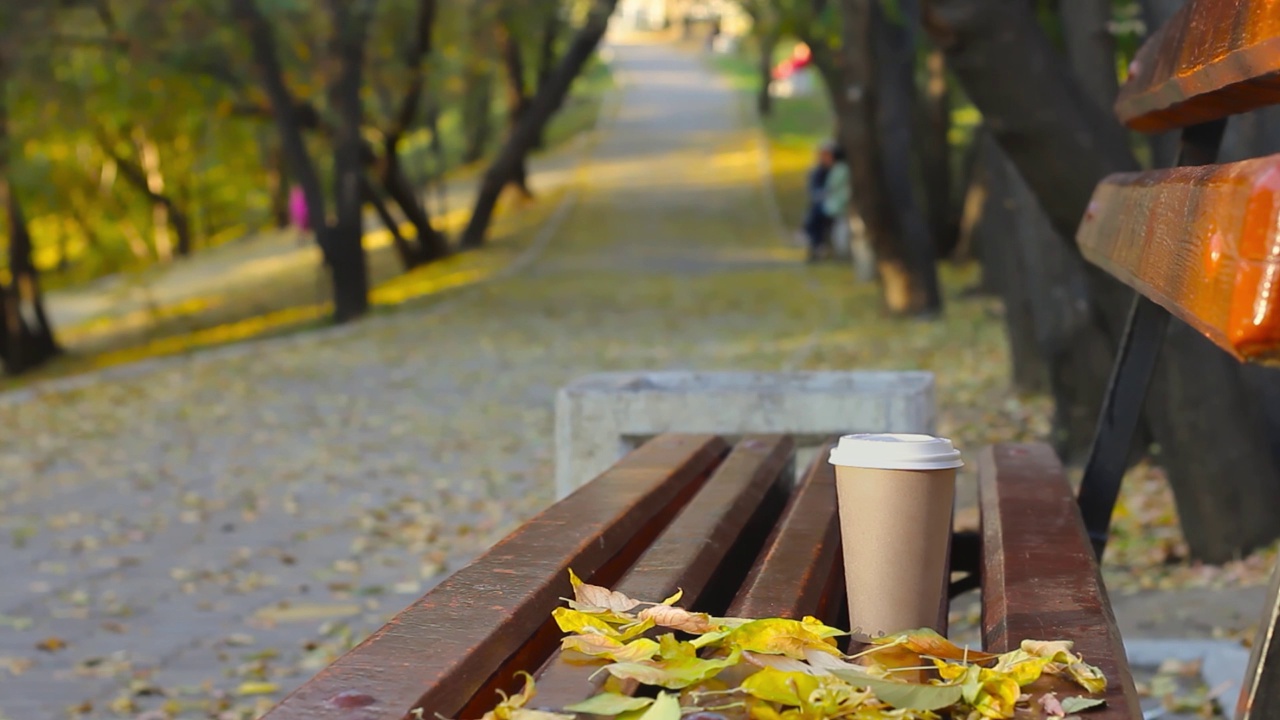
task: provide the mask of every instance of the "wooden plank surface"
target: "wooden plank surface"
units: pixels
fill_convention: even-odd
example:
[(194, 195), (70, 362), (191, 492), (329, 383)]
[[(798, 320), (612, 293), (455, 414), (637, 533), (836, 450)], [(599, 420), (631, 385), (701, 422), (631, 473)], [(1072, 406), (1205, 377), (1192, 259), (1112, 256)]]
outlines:
[(1088, 713), (1091, 720), (1130, 720), (1142, 716), (1121, 640), (1071, 488), (1051, 447), (1043, 444), (1002, 444), (986, 449), (979, 460), (979, 487), (984, 560), (982, 621), (985, 649), (997, 653), (1016, 649), (1024, 639), (1074, 641), (1076, 653), (1103, 671), (1108, 681), (1106, 708)]
[(545, 625), (550, 613), (570, 591), (567, 567), (589, 577), (638, 537), (688, 485), (701, 481), (728, 449), (723, 440), (711, 435), (663, 435), (647, 443), (592, 482), (521, 526), (474, 562), (450, 577), (290, 696), (268, 714), (269, 720), (351, 718), (356, 708), (361, 718), (401, 718), (420, 706), (428, 717), (454, 717), (499, 666)]
[(1276, 0), (1190, 0), (1142, 46), (1131, 65), (1129, 78), (1120, 90), (1115, 107), (1120, 120), (1137, 131), (1156, 132), (1186, 127), (1280, 102), (1280, 3)]
[[(794, 443), (788, 436), (746, 436), (740, 441), (698, 493), (613, 589), (639, 600), (658, 601), (683, 588), (682, 607), (719, 613), (728, 602), (727, 596), (717, 608), (715, 594), (738, 586), (752, 559), (750, 534), (754, 531), (763, 539), (785, 501), (784, 473), (794, 454)], [(604, 661), (583, 663), (556, 652), (537, 673), (537, 707), (557, 709), (593, 696), (606, 679), (604, 675), (588, 678)], [(723, 571), (735, 563), (742, 568), (738, 576)]]
[(1172, 312), (1240, 359), (1270, 361), (1280, 358), (1280, 231), (1280, 154), (1233, 163), (1116, 174), (1103, 179), (1096, 190), (1076, 236), (1079, 246), (1087, 259)]
[(1240, 698), (1237, 717), (1247, 720), (1269, 720), (1280, 717), (1280, 559), (1277, 559), (1263, 619), (1256, 637)]
[(727, 612), (727, 616), (752, 618), (785, 617), (796, 619), (811, 615), (830, 623), (834, 622), (843, 598), (843, 575), (839, 547), (839, 532), (834, 471), (827, 459), (832, 445), (828, 444), (817, 453), (813, 462), (800, 478), (798, 485), (780, 519)]

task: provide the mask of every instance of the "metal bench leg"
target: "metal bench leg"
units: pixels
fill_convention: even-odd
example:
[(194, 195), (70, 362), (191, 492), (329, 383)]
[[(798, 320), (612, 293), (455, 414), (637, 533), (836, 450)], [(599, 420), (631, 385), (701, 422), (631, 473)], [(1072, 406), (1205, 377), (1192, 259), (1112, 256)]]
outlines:
[[(1095, 553), (1100, 563), (1108, 537), (1112, 513), (1117, 500), (1134, 434), (1141, 416), (1145, 398), (1170, 317), (1168, 311), (1140, 294), (1135, 297), (1106, 392), (1078, 498), (1079, 506)], [(1225, 126), (1225, 120), (1217, 120), (1186, 128), (1182, 133), (1177, 166), (1209, 164), (1215, 162)]]
[(1280, 642), (1276, 639), (1280, 631), (1280, 557), (1274, 571), (1263, 623), (1259, 629), (1252, 651), (1240, 698), (1237, 714), (1238, 720), (1267, 720), (1280, 717)]
[(1139, 294), (1134, 301), (1108, 386), (1083, 477), (1078, 503), (1095, 553), (1100, 562), (1108, 537), (1112, 513), (1117, 500), (1134, 434), (1141, 416), (1144, 402), (1170, 317), (1168, 311)]

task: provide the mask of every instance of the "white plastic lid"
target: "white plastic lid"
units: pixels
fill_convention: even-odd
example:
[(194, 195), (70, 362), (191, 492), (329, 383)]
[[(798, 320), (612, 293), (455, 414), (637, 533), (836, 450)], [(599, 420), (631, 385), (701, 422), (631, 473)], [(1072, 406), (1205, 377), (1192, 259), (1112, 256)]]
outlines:
[(876, 469), (899, 470), (933, 470), (957, 468), (963, 465), (960, 452), (954, 448), (949, 439), (922, 434), (907, 434), (886, 433), (882, 434), (859, 434), (843, 436), (830, 454), (829, 461), (832, 465)]

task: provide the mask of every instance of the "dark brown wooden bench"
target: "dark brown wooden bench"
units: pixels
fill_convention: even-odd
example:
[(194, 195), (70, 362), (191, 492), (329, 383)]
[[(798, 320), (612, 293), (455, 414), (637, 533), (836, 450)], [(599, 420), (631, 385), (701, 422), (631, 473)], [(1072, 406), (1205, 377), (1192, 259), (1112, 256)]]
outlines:
[[(1098, 187), (1076, 237), (1086, 258), (1137, 290), (1080, 491), (1079, 504), (1097, 554), (1102, 553), (1149, 380), (1171, 317), (1188, 323), (1241, 361), (1280, 362), (1280, 155), (1214, 165), (1227, 118), (1280, 102), (1280, 6), (1267, 0), (1191, 0), (1140, 48), (1116, 103), (1117, 116), (1132, 129), (1148, 132), (1181, 130), (1179, 167), (1109, 176)], [(1263, 621), (1237, 709), (1238, 718), (1280, 718), (1280, 643), (1274, 642), (1280, 611), (1280, 568), (1278, 564)]]
[[(536, 707), (556, 709), (594, 695), (599, 685), (588, 679), (595, 668), (560, 658), (552, 610), (572, 595), (567, 570), (571, 567), (587, 581), (614, 588), (632, 597), (661, 599), (683, 588), (682, 606), (719, 615), (800, 618), (808, 614), (841, 627), (845, 613), (833, 472), (824, 452), (794, 480), (794, 442), (786, 436), (746, 436), (732, 445), (717, 436), (668, 434), (644, 444), (598, 478), (534, 518), (409, 607), (371, 637), (289, 696), (267, 716), (270, 720), (400, 719), (421, 708), (424, 717), (477, 718), (495, 704), (495, 690), (517, 691), (519, 670), (537, 677)], [(1137, 717), (1138, 703), (1094, 556), (1061, 466), (1046, 445), (1000, 445), (969, 459), (979, 463), (981, 492), (982, 628), (985, 649), (1003, 651), (1016, 648), (1022, 639), (1073, 639), (1079, 652), (1108, 676), (1107, 709), (1090, 714), (1099, 720)]]

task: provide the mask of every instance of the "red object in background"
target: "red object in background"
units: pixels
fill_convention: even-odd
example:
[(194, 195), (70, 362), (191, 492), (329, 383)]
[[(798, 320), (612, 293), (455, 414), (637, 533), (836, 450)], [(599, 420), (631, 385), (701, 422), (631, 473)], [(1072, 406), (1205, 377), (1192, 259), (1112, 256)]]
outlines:
[(777, 65), (774, 69), (772, 75), (775, 80), (782, 80), (788, 78), (798, 71), (806, 67), (811, 63), (812, 59), (811, 51), (807, 45), (803, 43), (798, 43), (795, 48), (791, 57)]

